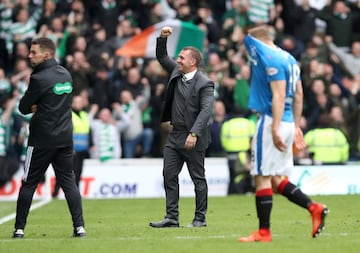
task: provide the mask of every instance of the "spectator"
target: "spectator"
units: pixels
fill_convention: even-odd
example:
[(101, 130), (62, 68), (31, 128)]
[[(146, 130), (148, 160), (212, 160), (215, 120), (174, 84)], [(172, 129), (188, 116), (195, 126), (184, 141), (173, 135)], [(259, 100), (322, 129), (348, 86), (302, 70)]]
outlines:
[(148, 108), (152, 109), (150, 113), (151, 121), (147, 125), (143, 123), (145, 129), (151, 128), (153, 132), (153, 139), (152, 144), (151, 157), (162, 157), (163, 153), (163, 148), (166, 142), (164, 139), (164, 135), (167, 136), (166, 128), (163, 128), (161, 123), (161, 115), (163, 102), (165, 98), (165, 83), (157, 83), (153, 92), (150, 98), (150, 102)]
[(90, 125), (91, 125), (92, 139), (93, 146), (90, 149), (90, 157), (94, 159), (98, 159), (103, 162), (112, 159), (117, 159), (121, 158), (122, 151), (121, 146), (121, 132), (125, 130), (129, 125), (129, 119), (119, 106), (114, 106), (114, 117), (109, 108), (103, 108), (100, 110), (98, 118), (94, 118), (94, 114), (98, 109), (97, 105), (89, 115), (91, 120)]
[(28, 62), (25, 58), (18, 58), (15, 63), (15, 68), (13, 74), (10, 78), (11, 84), (13, 88), (19, 93), (17, 105), (15, 109), (15, 113), (22, 116), (27, 118), (30, 119), (31, 115), (32, 114), (24, 115), (18, 110), (18, 107), (20, 99), (25, 93), (28, 88), (30, 79), (30, 75), (32, 71), (33, 70), (29, 67)]
[(197, 11), (195, 19), (195, 23), (201, 23), (205, 25), (207, 30), (207, 38), (209, 43), (211, 44), (215, 44), (218, 42), (220, 35), (220, 27), (218, 23), (214, 20), (212, 11), (209, 5), (205, 4), (207, 3), (200, 2), (199, 7)]
[[(14, 42), (12, 36), (10, 32), (10, 26), (11, 28), (13, 22), (12, 20), (14, 4), (13, 1), (9, 0), (4, 0), (0, 2), (0, 50), (1, 48), (0, 55), (0, 59), (1, 67), (5, 67), (9, 62), (10, 58), (9, 59), (9, 55), (11, 55), (13, 51), (13, 44)], [(5, 72), (8, 72), (7, 68)]]
[(112, 0), (101, 0), (99, 1), (95, 1), (91, 7), (89, 8), (89, 12), (91, 20), (98, 22), (105, 29), (105, 33), (108, 39), (109, 38), (116, 35), (116, 28), (119, 16), (121, 15), (121, 7), (118, 1)]
[(83, 51), (78, 51), (77, 49), (72, 55), (68, 55), (66, 58), (66, 65), (73, 78), (73, 94), (76, 95), (80, 93), (80, 92), (84, 90), (88, 90), (93, 87), (90, 84), (91, 77), (93, 73), (93, 69), (89, 62), (88, 61)]
[(345, 112), (346, 122), (348, 127), (350, 139), (349, 141), (350, 147), (350, 151), (351, 159), (359, 160), (360, 156), (360, 150), (358, 149), (358, 145), (360, 133), (360, 112), (359, 108), (360, 100), (360, 74), (356, 74), (353, 78), (344, 78), (343, 81), (344, 87), (348, 92), (348, 96), (346, 101), (348, 102)]
[(311, 41), (307, 44), (304, 52), (299, 61), (301, 65), (302, 75), (307, 79), (303, 81), (305, 86), (308, 84), (308, 80), (312, 78), (310, 75), (310, 63), (314, 60), (318, 62), (326, 62), (328, 59), (328, 55), (323, 51), (327, 50), (325, 42), (323, 46), (323, 40), (321, 36), (317, 34), (313, 36)]
[(152, 2), (150, 1), (149, 5), (148, 3), (149, 10), (148, 17), (148, 21), (145, 26), (146, 27), (153, 25), (162, 21), (163, 21), (164, 17), (163, 5), (162, 5), (160, 1), (156, 1)]
[(85, 7), (83, 1), (79, 0), (74, 0), (69, 7), (70, 9), (66, 16), (66, 22), (65, 22), (67, 25), (65, 31), (65, 35), (70, 37), (68, 39), (71, 41), (78, 36), (83, 36), (86, 38), (87, 42), (91, 39), (92, 34), (92, 30), (89, 22), (87, 13), (85, 11)]
[(250, 89), (250, 82), (251, 70), (249, 65), (242, 65), (239, 73), (236, 77), (236, 83), (234, 89), (233, 96), (234, 106), (234, 110), (236, 113), (240, 113), (244, 115), (248, 116), (249, 112), (248, 107), (248, 100)]
[(29, 9), (25, 7), (20, 7), (15, 11), (14, 16), (15, 16), (15, 20), (12, 24), (9, 29), (9, 31), (11, 35), (11, 41), (7, 41), (12, 45), (11, 48), (11, 53), (13, 49), (13, 45), (19, 43), (19, 42), (30, 41), (36, 34), (36, 26), (42, 12), (42, 10), (41, 6), (37, 6), (32, 15), (29, 13)]
[(21, 58), (26, 59), (29, 53), (29, 47), (27, 43), (25, 42), (20, 42), (18, 43), (17, 43), (14, 49), (13, 58), (13, 59), (15, 62), (17, 58)]
[[(123, 157), (126, 158), (134, 158), (137, 156), (150, 156), (151, 152), (152, 145), (153, 139), (153, 130), (150, 128), (144, 128), (142, 120), (142, 112), (148, 105), (150, 97), (150, 87), (146, 85), (141, 95), (134, 99), (133, 93), (130, 91), (125, 89), (120, 92), (120, 100), (124, 113), (129, 117), (130, 121), (130, 127), (125, 130), (123, 136), (123, 146), (124, 150)], [(137, 148), (141, 147), (141, 153)]]
[[(248, 191), (243, 189), (239, 189), (236, 185), (235, 178), (240, 175), (247, 183), (244, 188), (249, 189), (253, 188), (252, 180), (250, 175), (250, 171), (248, 155), (250, 151), (250, 146), (251, 140), (255, 132), (255, 123), (251, 120), (241, 116), (235, 116), (223, 122), (221, 129), (220, 136), (221, 143), (223, 148), (227, 154), (227, 158), (229, 173), (229, 180), (227, 194), (245, 193)], [(252, 190), (249, 190), (250, 193)]]
[(226, 0), (219, 0), (215, 1), (210, 1), (210, 5), (214, 16), (214, 18), (219, 25), (220, 27), (223, 21), (223, 16), (226, 11), (227, 11), (227, 7), (228, 1)]
[[(166, 85), (168, 75), (156, 59), (150, 59), (146, 64), (143, 69), (143, 75), (149, 83), (151, 91), (150, 101), (149, 103), (148, 110), (152, 109), (150, 113), (151, 121), (147, 125), (152, 128), (153, 132), (154, 132), (153, 137), (154, 140), (160, 140), (163, 134), (160, 122), (160, 118), (161, 114), (162, 106), (165, 94), (165, 83)], [(162, 156), (162, 151), (163, 143), (160, 141), (153, 141), (152, 150), (152, 157), (158, 157)], [(143, 118), (144, 120), (144, 113)]]
[(120, 92), (122, 88), (127, 79), (128, 73), (131, 68), (140, 68), (140, 65), (134, 57), (121, 57), (117, 59), (116, 60), (113, 71), (113, 79), (117, 88), (118, 88)]
[[(42, 7), (42, 1), (24, 0), (16, 0), (15, 3), (14, 8), (14, 12), (16, 12), (20, 9), (25, 8), (28, 10), (30, 16), (34, 14), (34, 12), (36, 12), (37, 7)], [(37, 5), (39, 6), (36, 6)]]
[(315, 128), (309, 131), (304, 135), (304, 139), (306, 143), (308, 149), (310, 153), (313, 153), (313, 158), (315, 163), (320, 164), (346, 164), (349, 158), (349, 144), (344, 133), (338, 128), (331, 127), (329, 115), (324, 114), (319, 117), (318, 127)]
[(57, 53), (56, 57), (60, 59), (59, 54), (61, 43), (64, 38), (64, 32), (63, 23), (60, 17), (53, 17), (50, 21), (48, 25), (42, 25), (39, 31), (38, 32), (38, 36), (47, 37), (53, 40), (55, 43), (57, 47)]
[(236, 26), (239, 26), (244, 29), (248, 27), (251, 23), (249, 17), (249, 12), (248, 14), (249, 6), (249, 1), (247, 0), (231, 0), (231, 8), (224, 13), (223, 16), (223, 21), (222, 26), (223, 32), (223, 36), (229, 38), (231, 34)]
[(329, 125), (334, 128), (341, 130), (345, 136), (348, 142), (351, 138), (349, 134), (349, 132), (346, 121), (344, 115), (343, 109), (341, 105), (337, 104), (336, 104), (330, 108), (329, 115), (329, 121), (330, 121)]
[(353, 29), (355, 20), (359, 18), (359, 14), (351, 11), (351, 10), (344, 1), (334, 1), (332, 4), (332, 1), (328, 1), (328, 5), (327, 5), (318, 13), (318, 17), (326, 22), (326, 35), (329, 35), (333, 37), (333, 41), (335, 45), (341, 48), (347, 53), (350, 49), (353, 38)]
[(14, 109), (17, 99), (9, 94), (1, 99), (0, 100), (0, 143), (0, 188), (7, 183), (19, 168), (19, 162), (17, 158), (12, 156), (8, 153), (9, 149), (9, 145), (12, 145), (11, 140), (13, 136), (9, 135), (11, 127), (11, 123), (12, 113)]
[[(51, 0), (45, 0), (43, 5), (43, 9), (42, 14), (40, 18), (37, 23), (37, 27), (36, 29), (38, 33), (40, 31), (42, 26), (46, 26), (49, 27), (51, 22), (56, 15), (56, 5), (55, 1)], [(59, 15), (59, 17), (61, 22), (63, 21)]]
[(67, 50), (67, 51), (70, 55), (74, 53), (76, 51), (80, 51), (85, 53), (87, 49), (87, 44), (86, 37), (84, 36), (78, 35), (80, 36), (76, 36), (75, 40), (74, 38), (74, 42), (71, 46), (70, 44), (70, 49)]
[(184, 21), (192, 22), (194, 20), (194, 16), (192, 12), (191, 6), (187, 3), (188, 1), (186, 0), (185, 3), (179, 3), (176, 9), (176, 14), (177, 12), (176, 18), (181, 20)]
[[(141, 96), (144, 94), (145, 86), (147, 86), (149, 82), (147, 78), (143, 77), (138, 67), (132, 67), (130, 68), (129, 68), (126, 74), (126, 78), (122, 84), (121, 83), (120, 93), (122, 90), (126, 90), (130, 91), (134, 100), (137, 100), (139, 96)], [(152, 89), (151, 88), (150, 85), (148, 88)]]
[(143, 72), (142, 74), (148, 81), (151, 88), (151, 95), (153, 95), (159, 87), (158, 85), (161, 84), (165, 85), (168, 75), (158, 62), (156, 59), (150, 59), (143, 68)]
[(109, 63), (112, 56), (110, 54), (110, 47), (106, 39), (107, 34), (106, 33), (106, 29), (101, 26), (100, 26), (94, 30), (93, 36), (89, 42), (88, 44), (87, 51), (87, 60), (88, 58), (90, 64), (95, 68), (101, 66), (108, 66)]
[(10, 81), (7, 77), (3, 68), (0, 68), (0, 101), (11, 93), (12, 89), (12, 85), (11, 87)]
[[(74, 1), (62, 0), (57, 0), (56, 3), (56, 15), (62, 16), (62, 17), (66, 16), (70, 13), (71, 9), (71, 2), (76, 2)], [(66, 18), (67, 17), (63, 18), (66, 19)], [(82, 0), (77, 0), (80, 1)]]
[(307, 97), (305, 101), (304, 112), (305, 117), (306, 115), (307, 121), (307, 126), (309, 130), (317, 126), (317, 121), (320, 116), (328, 113), (332, 105), (332, 101), (328, 97), (326, 85), (323, 79), (314, 79), (312, 83), (311, 90)]
[(279, 13), (284, 22), (284, 33), (288, 35), (292, 35), (296, 39), (297, 43), (301, 43), (301, 47), (305, 48), (306, 45), (310, 42), (313, 35), (317, 30), (316, 27), (316, 20), (317, 10), (310, 5), (310, 0), (303, 0), (297, 1), (291, 0), (293, 1), (280, 1), (281, 9)]
[(351, 46), (351, 50), (350, 52), (346, 52), (339, 47), (334, 44), (331, 37), (327, 37), (327, 41), (329, 50), (338, 57), (339, 60), (342, 64), (346, 70), (345, 71), (350, 73), (352, 75), (360, 74), (360, 41), (356, 41), (352, 42)]
[(116, 35), (112, 36), (107, 40), (111, 49), (112, 54), (114, 54), (117, 49), (121, 47), (130, 39), (130, 38), (141, 31), (138, 28), (134, 27), (129, 19), (121, 19), (117, 24), (116, 31)]
[(9, 54), (6, 47), (6, 41), (4, 39), (0, 37), (0, 68), (2, 68), (6, 69), (6, 72), (8, 72), (8, 68), (9, 70), (11, 64), (9, 63), (10, 59), (9, 58)]
[(220, 94), (221, 86), (219, 82), (220, 82), (219, 78), (217, 74), (219, 74), (214, 71), (210, 71), (212, 72), (208, 72), (207, 74), (210, 80), (211, 79), (214, 83), (214, 99), (216, 100), (220, 100)]
[(277, 15), (274, 2), (273, 0), (249, 0), (249, 8), (248, 12), (249, 18), (252, 24), (258, 25), (261, 24), (269, 24), (273, 21), (274, 21)]
[(280, 44), (279, 46), (291, 54), (296, 60), (300, 60), (301, 57), (305, 49), (302, 43), (297, 40), (292, 36), (288, 35), (285, 35), (282, 39)]
[(221, 141), (221, 128), (223, 123), (226, 119), (227, 117), (224, 103), (220, 100), (216, 100), (214, 103), (213, 110), (213, 115), (211, 119), (209, 127), (210, 131), (211, 139), (212, 140), (205, 154), (209, 157), (222, 157), (226, 154), (222, 146)]
[(117, 91), (114, 86), (110, 77), (108, 68), (105, 66), (97, 66), (94, 71), (94, 75), (91, 81), (92, 83), (91, 91), (92, 93), (90, 99), (91, 103), (98, 104), (100, 108), (101, 109), (107, 107), (107, 108), (111, 108), (111, 104), (116, 100), (117, 100)]

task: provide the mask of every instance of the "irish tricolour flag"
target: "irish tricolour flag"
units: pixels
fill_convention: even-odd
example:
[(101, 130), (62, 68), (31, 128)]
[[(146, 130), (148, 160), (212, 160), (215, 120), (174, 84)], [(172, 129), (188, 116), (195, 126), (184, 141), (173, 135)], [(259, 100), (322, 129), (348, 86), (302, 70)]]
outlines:
[(160, 35), (161, 29), (165, 26), (169, 26), (173, 28), (173, 32), (168, 38), (167, 45), (168, 55), (172, 57), (176, 57), (183, 47), (188, 46), (193, 46), (197, 48), (202, 52), (205, 36), (205, 32), (197, 26), (192, 23), (179, 20), (175, 19), (171, 19), (156, 24), (145, 29), (140, 33), (136, 35), (127, 42), (120, 48), (116, 52), (117, 56), (146, 57), (152, 58), (155, 57), (156, 38)]

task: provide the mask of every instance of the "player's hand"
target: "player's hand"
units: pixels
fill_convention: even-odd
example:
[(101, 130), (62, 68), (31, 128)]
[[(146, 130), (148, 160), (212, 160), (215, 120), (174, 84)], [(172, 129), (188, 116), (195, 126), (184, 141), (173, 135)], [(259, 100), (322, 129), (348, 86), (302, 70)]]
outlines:
[(166, 26), (161, 29), (160, 37), (165, 38), (171, 35), (173, 31), (173, 28), (168, 26)]
[(301, 151), (305, 149), (306, 148), (306, 144), (304, 140), (303, 133), (300, 127), (298, 127), (298, 129), (297, 127), (295, 131), (294, 144), (294, 148), (299, 151)]
[(283, 140), (283, 139), (278, 131), (274, 132), (272, 132), (273, 140), (275, 147), (282, 152), (285, 152), (286, 151), (288, 147), (286, 143)]

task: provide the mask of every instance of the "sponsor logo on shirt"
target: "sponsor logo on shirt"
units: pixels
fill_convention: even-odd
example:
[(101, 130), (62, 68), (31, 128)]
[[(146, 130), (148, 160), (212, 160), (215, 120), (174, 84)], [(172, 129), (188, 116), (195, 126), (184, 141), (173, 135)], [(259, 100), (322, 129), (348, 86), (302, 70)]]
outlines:
[(54, 93), (58, 95), (61, 95), (66, 93), (69, 94), (71, 93), (73, 88), (72, 89), (72, 84), (70, 82), (66, 82), (64, 83), (56, 83), (53, 89)]

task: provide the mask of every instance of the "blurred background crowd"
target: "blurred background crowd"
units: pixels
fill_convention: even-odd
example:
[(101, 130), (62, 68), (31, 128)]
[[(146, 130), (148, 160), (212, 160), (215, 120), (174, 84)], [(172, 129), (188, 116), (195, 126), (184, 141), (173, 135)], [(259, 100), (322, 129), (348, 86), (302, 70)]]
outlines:
[(131, 38), (153, 24), (169, 19), (177, 19), (194, 23), (206, 32), (206, 40), (204, 44), (202, 69), (215, 83), (215, 102), (211, 124), (212, 142), (207, 152), (208, 157), (226, 156), (239, 165), (240, 171), (246, 169), (249, 160), (248, 149), (257, 115), (248, 110), (247, 102), (251, 72), (243, 41), (248, 27), (263, 23), (268, 24), (277, 45), (291, 53), (298, 61), (301, 67), (304, 93), (304, 110), (301, 122), (309, 149), (302, 152), (295, 151), (296, 163), (304, 163), (340, 164), (359, 160), (360, 102), (360, 0), (338, 1), (322, 0), (125, 0), (1, 0), (0, 7), (0, 155), (23, 160), (28, 130), (28, 125), (31, 115), (21, 115), (17, 108), (17, 102), (26, 90), (32, 70), (27, 61), (31, 39), (38, 36), (45, 36), (53, 39), (57, 46), (57, 60), (69, 70), (73, 77), (74, 111), (84, 111), (89, 115), (91, 140), (88, 152), (89, 157), (103, 159), (122, 158), (161, 157), (166, 136), (171, 126), (159, 122), (167, 75), (154, 58), (117, 57), (115, 51)]

